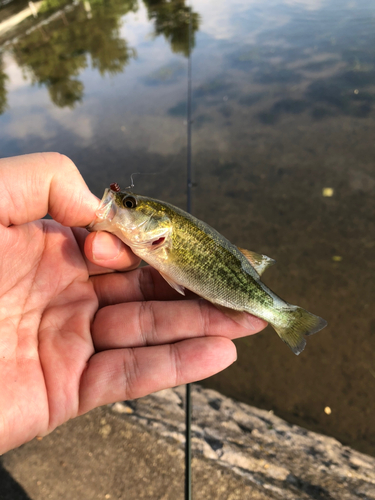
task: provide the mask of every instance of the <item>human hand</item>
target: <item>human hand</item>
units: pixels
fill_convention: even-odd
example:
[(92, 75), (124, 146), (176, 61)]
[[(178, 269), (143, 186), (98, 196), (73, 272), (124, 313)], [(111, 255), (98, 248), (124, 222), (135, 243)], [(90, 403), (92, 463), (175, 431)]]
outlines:
[[(120, 274), (112, 270), (132, 270), (138, 266), (140, 260), (120, 240), (107, 233), (89, 233), (80, 227), (88, 225), (94, 217), (99, 201), (88, 189), (74, 164), (67, 158), (55, 153), (45, 153), (0, 160), (0, 317), (0, 454), (39, 435), (45, 435), (64, 422), (101, 405), (121, 400), (137, 398), (161, 389), (206, 378), (223, 369), (236, 359), (236, 350), (230, 339), (259, 332), (267, 323), (248, 314), (248, 328), (239, 325), (225, 316), (210, 304), (199, 299), (183, 300), (154, 269), (147, 267)], [(54, 220), (39, 220), (48, 212)]]

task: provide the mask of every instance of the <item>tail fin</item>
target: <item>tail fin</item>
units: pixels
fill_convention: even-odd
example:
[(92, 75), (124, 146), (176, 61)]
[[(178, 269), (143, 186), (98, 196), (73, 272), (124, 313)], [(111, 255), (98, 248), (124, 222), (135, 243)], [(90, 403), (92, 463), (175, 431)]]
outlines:
[(281, 326), (273, 324), (272, 325), (281, 339), (289, 346), (296, 355), (300, 354), (306, 345), (305, 335), (308, 336), (313, 334), (319, 331), (325, 327), (327, 323), (324, 319), (310, 313), (304, 309), (296, 306), (289, 306), (291, 307), (289, 311), (284, 311), (286, 322), (286, 326)]

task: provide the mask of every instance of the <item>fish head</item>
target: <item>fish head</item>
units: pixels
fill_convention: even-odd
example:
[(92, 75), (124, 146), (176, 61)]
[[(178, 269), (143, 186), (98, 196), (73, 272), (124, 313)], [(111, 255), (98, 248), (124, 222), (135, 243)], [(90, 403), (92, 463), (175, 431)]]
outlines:
[(172, 224), (165, 206), (162, 203), (152, 199), (126, 191), (115, 191), (111, 189), (106, 189), (99, 207), (96, 212), (96, 217), (88, 227), (88, 231), (106, 231), (115, 234), (137, 254), (143, 250), (155, 250), (168, 243), (168, 238), (172, 230)]

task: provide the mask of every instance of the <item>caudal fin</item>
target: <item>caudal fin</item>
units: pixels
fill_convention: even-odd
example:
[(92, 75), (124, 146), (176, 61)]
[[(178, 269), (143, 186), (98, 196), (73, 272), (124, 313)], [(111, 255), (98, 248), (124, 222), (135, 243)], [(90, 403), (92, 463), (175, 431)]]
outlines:
[(285, 314), (285, 326), (283, 326), (272, 324), (273, 327), (282, 340), (289, 346), (296, 355), (300, 354), (304, 348), (306, 344), (305, 336), (311, 335), (323, 329), (328, 323), (322, 318), (312, 314), (302, 308), (294, 306), (293, 305), (289, 311), (283, 311), (283, 317)]

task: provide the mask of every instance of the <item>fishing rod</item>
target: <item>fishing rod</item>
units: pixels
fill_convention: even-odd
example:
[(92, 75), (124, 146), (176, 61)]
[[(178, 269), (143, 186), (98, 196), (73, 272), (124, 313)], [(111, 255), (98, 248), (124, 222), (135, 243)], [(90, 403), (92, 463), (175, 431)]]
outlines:
[[(192, 9), (189, 5), (188, 28), (188, 64), (187, 87), (187, 212), (191, 214), (192, 202), (192, 171), (191, 148), (191, 132), (192, 122), (191, 118), (192, 106), (192, 68), (191, 59), (192, 37)], [(186, 384), (186, 398), (185, 410), (186, 414), (185, 425), (186, 426), (185, 433), (186, 437), (185, 442), (185, 500), (191, 500), (192, 496), (192, 479), (191, 462), (192, 458), (191, 453), (191, 422), (192, 414), (191, 391), (191, 384)]]

